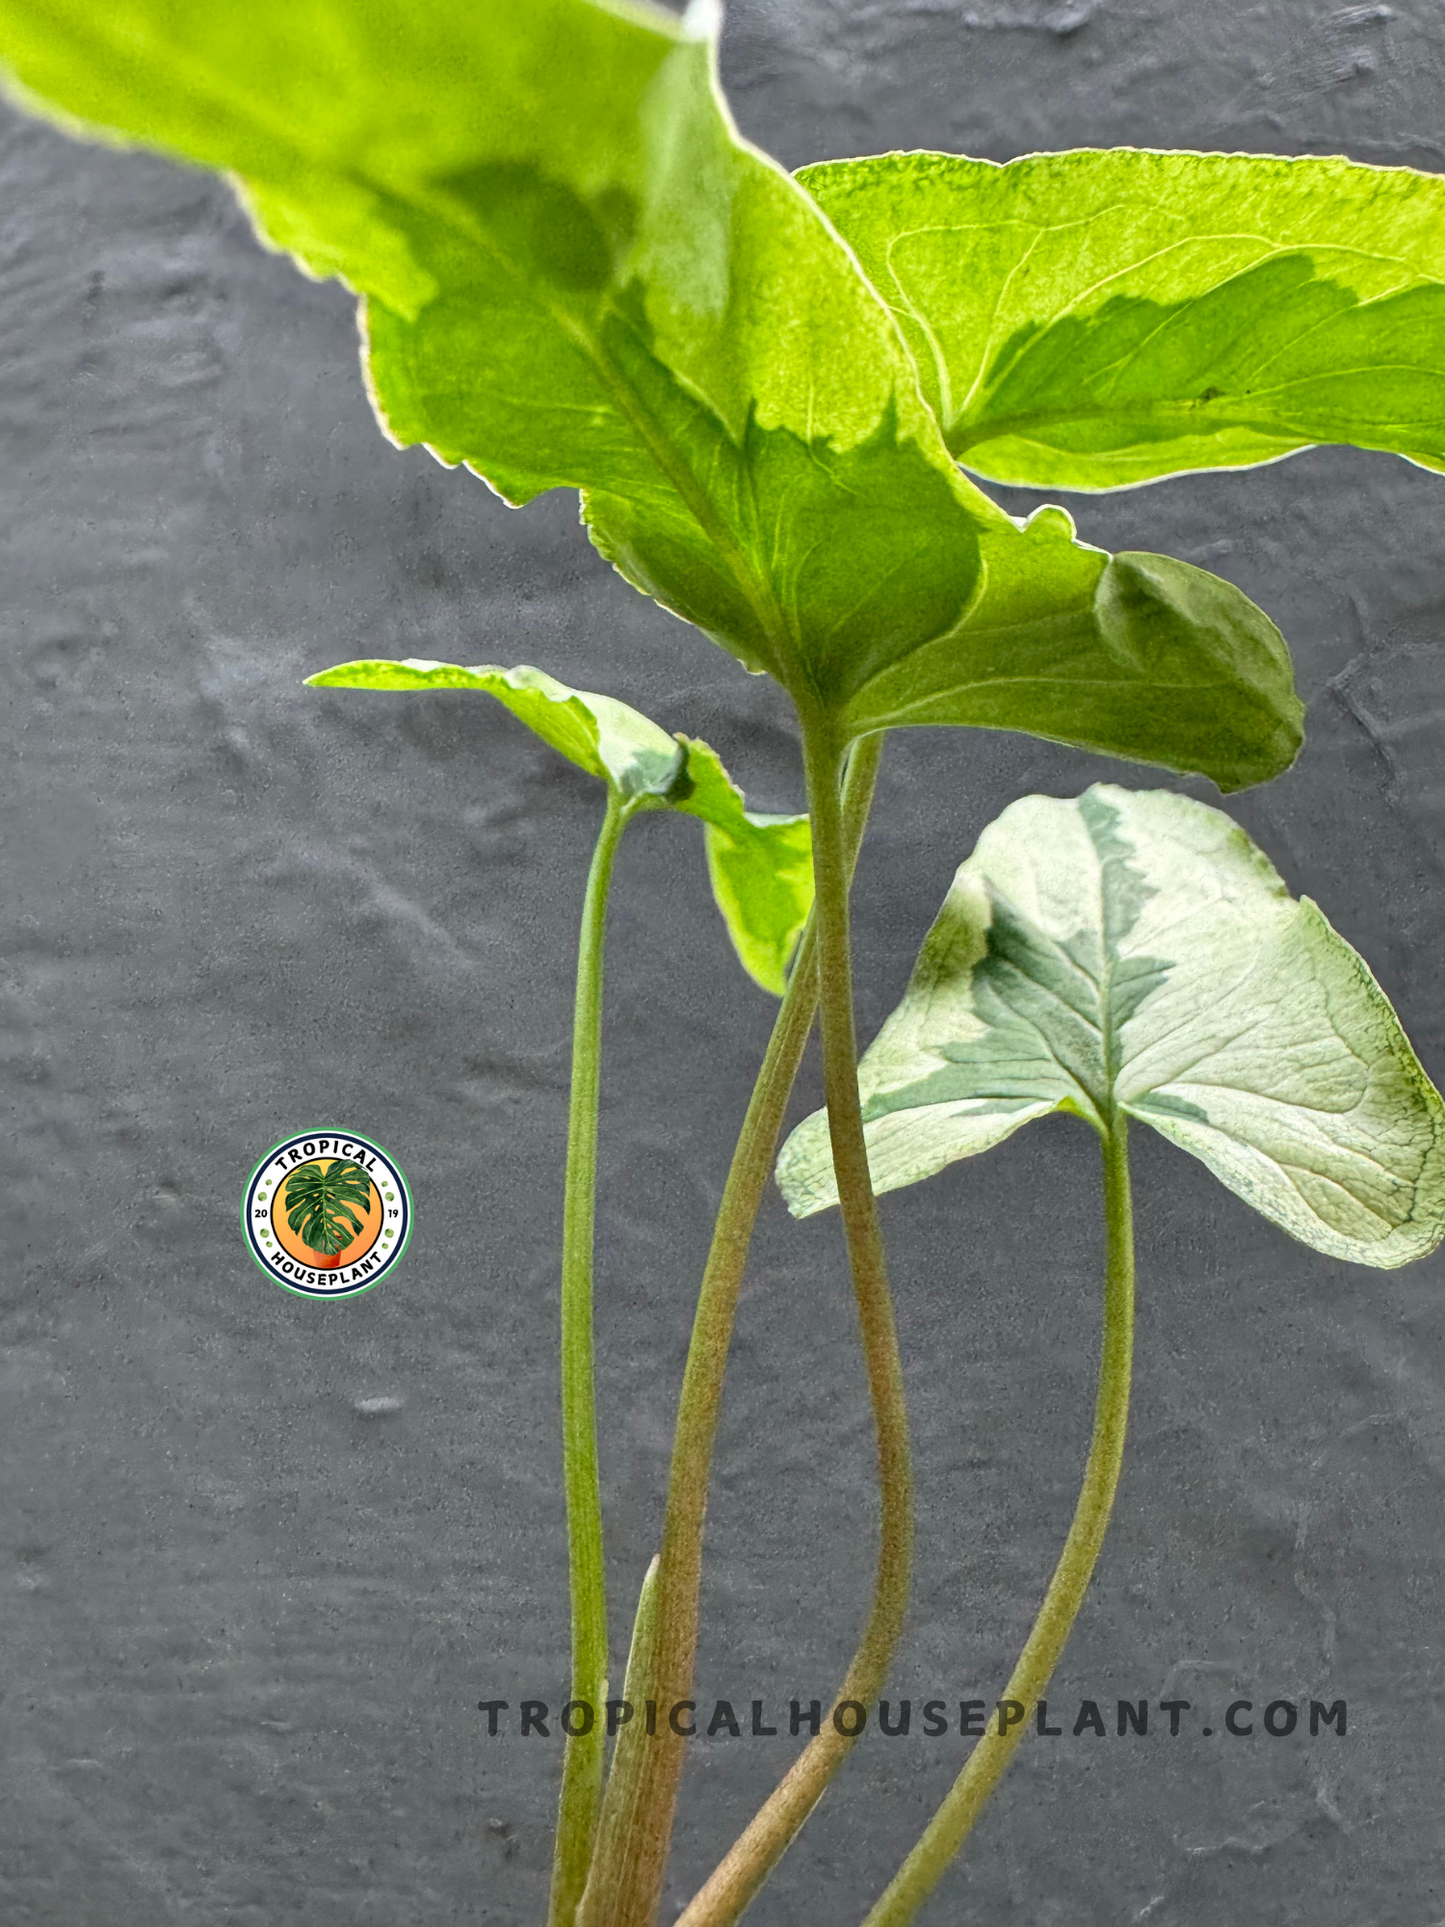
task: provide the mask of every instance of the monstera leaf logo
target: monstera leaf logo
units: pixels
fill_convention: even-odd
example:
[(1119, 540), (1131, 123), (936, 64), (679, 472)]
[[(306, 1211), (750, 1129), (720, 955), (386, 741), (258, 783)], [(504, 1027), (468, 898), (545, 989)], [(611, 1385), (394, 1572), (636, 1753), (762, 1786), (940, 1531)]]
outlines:
[(407, 1245), (411, 1226), (411, 1193), (401, 1169), (384, 1149), (354, 1131), (302, 1131), (272, 1147), (249, 1178), (241, 1219), (251, 1255), (272, 1281), (287, 1290), (315, 1297), (344, 1296), (369, 1289), (396, 1264)]
[(352, 1207), (368, 1212), (371, 1202), (371, 1180), (364, 1168), (350, 1159), (335, 1159), (326, 1166), (314, 1161), (297, 1166), (286, 1179), (284, 1198), (289, 1226), (323, 1265), (335, 1265), (341, 1252), (364, 1227)]

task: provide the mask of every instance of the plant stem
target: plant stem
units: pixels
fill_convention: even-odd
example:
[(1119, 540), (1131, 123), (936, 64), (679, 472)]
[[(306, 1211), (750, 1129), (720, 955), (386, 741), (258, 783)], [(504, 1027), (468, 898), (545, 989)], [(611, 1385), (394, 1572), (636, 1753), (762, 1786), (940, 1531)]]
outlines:
[(587, 1886), (577, 1909), (577, 1927), (591, 1927), (603, 1897), (617, 1885), (636, 1804), (642, 1765), (651, 1742), (645, 1732), (645, 1705), (656, 1698), (653, 1659), (655, 1649), (658, 1558), (654, 1557), (643, 1580), (622, 1691), (624, 1704), (632, 1709), (630, 1718), (620, 1727), (604, 1792)]
[(1116, 1112), (1103, 1139), (1103, 1180), (1107, 1245), (1104, 1323), (1093, 1433), (1081, 1492), (1066, 1543), (1031, 1633), (1009, 1681), (1004, 1701), (1018, 1717), (1003, 1734), (993, 1727), (978, 1741), (959, 1777), (903, 1866), (867, 1917), (863, 1927), (904, 1927), (938, 1882), (964, 1842), (987, 1799), (1002, 1776), (1064, 1648), (1088, 1586), (1107, 1529), (1118, 1482), (1127, 1426), (1133, 1341), (1134, 1257), (1126, 1117)]
[[(825, 1082), (831, 1142), (875, 1422), (880, 1493), (880, 1539), (873, 1600), (863, 1635), (834, 1704), (852, 1701), (870, 1709), (882, 1685), (906, 1615), (911, 1576), (912, 1486), (903, 1381), (893, 1311), (862, 1126), (852, 994), (848, 897), (850, 877), (838, 791), (839, 753), (825, 726), (803, 714), (803, 740), (816, 879), (817, 963)], [(854, 1743), (856, 1732), (842, 1732), (830, 1720), (805, 1749), (679, 1919), (676, 1927), (727, 1927), (739, 1918), (808, 1817)]]
[[(817, 1005), (814, 924), (811, 919), (800, 945), (733, 1155), (701, 1284), (679, 1400), (658, 1580), (653, 1672), (660, 1730), (647, 1744), (634, 1798), (633, 1826), (614, 1892), (589, 1898), (588, 1927), (648, 1927), (657, 1915), (686, 1743), (667, 1726), (666, 1710), (690, 1693), (696, 1652), (705, 1513), (712, 1454), (735, 1312), (757, 1214), (771, 1174), (777, 1142)], [(873, 794), (884, 736), (878, 734), (858, 741), (850, 757), (843, 798), (844, 835), (850, 868), (857, 855)]]
[(608, 898), (615, 856), (631, 808), (609, 788), (606, 812), (591, 861), (581, 922), (575, 996), (561, 1270), (561, 1387), (572, 1622), (571, 1695), (595, 1709), (591, 1731), (566, 1738), (547, 1927), (571, 1927), (586, 1881), (601, 1803), (606, 1734), (601, 1712), (608, 1670), (607, 1612), (594, 1391), (593, 1268), (604, 950)]

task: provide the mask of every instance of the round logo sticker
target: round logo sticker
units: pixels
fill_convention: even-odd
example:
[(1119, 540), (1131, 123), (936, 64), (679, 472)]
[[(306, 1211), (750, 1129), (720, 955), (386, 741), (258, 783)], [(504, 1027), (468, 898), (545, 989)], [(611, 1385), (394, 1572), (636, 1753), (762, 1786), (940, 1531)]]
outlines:
[(410, 1192), (400, 1169), (383, 1149), (358, 1134), (327, 1130), (297, 1134), (272, 1147), (250, 1178), (242, 1211), (247, 1242), (257, 1263), (276, 1284), (304, 1296), (331, 1297), (355, 1294), (376, 1284), (397, 1262), (408, 1240), (412, 1212)]

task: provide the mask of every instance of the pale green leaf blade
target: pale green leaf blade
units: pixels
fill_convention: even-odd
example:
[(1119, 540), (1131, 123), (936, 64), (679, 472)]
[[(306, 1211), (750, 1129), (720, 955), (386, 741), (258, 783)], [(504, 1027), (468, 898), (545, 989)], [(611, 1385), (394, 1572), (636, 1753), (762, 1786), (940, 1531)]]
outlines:
[(679, 784), (669, 799), (671, 807), (704, 820), (708, 868), (714, 896), (742, 964), (762, 987), (781, 997), (786, 986), (787, 968), (812, 906), (813, 890), (810, 826), (806, 815), (771, 815), (746, 811), (744, 797), (732, 782), (716, 754), (705, 742), (683, 737), (688, 785)]
[[(1296, 1238), (1337, 1257), (1388, 1268), (1427, 1254), (1445, 1234), (1445, 1109), (1367, 966), (1308, 899), (1294, 901), (1262, 852), (1223, 814), (1185, 797), (1096, 786), (1077, 799), (1023, 798), (991, 825), (958, 873), (902, 1003), (859, 1068), (871, 1151), (882, 1189), (913, 1181), (996, 1141), (1029, 1117), (1064, 1108), (1103, 1125), (1117, 1108), (1145, 1121), (1202, 1160), (1225, 1184)], [(791, 1207), (800, 1214), (833, 1202), (825, 1138), (813, 1119), (784, 1148), (778, 1171)]]
[[(875, 1195), (902, 1188), (937, 1174), (949, 1164), (992, 1148), (1029, 1122), (1061, 1107), (1048, 1101), (962, 1100), (885, 1113), (867, 1126), (870, 1171)], [(777, 1159), (777, 1181), (793, 1216), (803, 1218), (839, 1203), (826, 1112), (817, 1111), (804, 1120), (787, 1139)]]
[(1046, 507), (1031, 518), (1032, 568), (1027, 574), (993, 566), (994, 540), (983, 537), (984, 587), (958, 627), (881, 669), (851, 695), (844, 716), (857, 731), (911, 724), (956, 724), (1017, 730), (1184, 772), (1204, 773), (1226, 792), (1270, 779), (1292, 763), (1302, 740), (1304, 710), (1295, 692), (1288, 647), (1270, 619), (1232, 584), (1184, 562), (1147, 553), (1110, 555), (1078, 543), (1065, 511)]
[[(1036, 956), (1023, 972), (1005, 958), (1005, 926), (993, 916), (987, 889), (966, 863), (961, 869), (919, 953), (906, 993), (859, 1064), (859, 1079), (874, 1190), (880, 1194), (934, 1175), (952, 1161), (986, 1151), (1035, 1118), (1063, 1108), (1096, 1119), (1091, 1090), (1090, 1026), (1071, 1024), (1071, 1051), (1056, 1052), (1049, 1032), (1065, 1028), (1062, 1014), (1050, 1025), (1029, 1008), (1031, 980), (1046, 976), (1047, 960)], [(787, 1139), (778, 1158), (777, 1179), (793, 1215), (804, 1216), (838, 1203), (825, 1111), (807, 1118)], [(943, 1057), (962, 1038), (971, 1048), (960, 1063)], [(1013, 930), (1020, 958), (1029, 954), (1027, 931)], [(1078, 853), (1064, 845), (1059, 854), (1065, 869)], [(916, 1101), (906, 1106), (897, 1094), (907, 1091)], [(1074, 992), (1065, 982), (1065, 1005)]]
[(684, 754), (677, 740), (637, 711), (609, 696), (573, 689), (528, 664), (508, 669), (491, 665), (467, 667), (421, 659), (395, 661), (364, 659), (342, 664), (306, 679), (310, 686), (381, 690), (470, 689), (490, 694), (552, 748), (579, 767), (606, 782), (624, 802), (640, 796), (664, 797), (683, 769)]
[(799, 175), (850, 244), (896, 316), (952, 450), (969, 469), (1000, 482), (1093, 490), (1136, 484), (1174, 473), (1268, 462), (1315, 443), (1344, 443), (1398, 453), (1432, 469), (1445, 464), (1445, 179), (1408, 169), (1370, 167), (1340, 158), (1197, 154), (1119, 149), (1028, 156), (1004, 165), (941, 154), (896, 154), (805, 168)]

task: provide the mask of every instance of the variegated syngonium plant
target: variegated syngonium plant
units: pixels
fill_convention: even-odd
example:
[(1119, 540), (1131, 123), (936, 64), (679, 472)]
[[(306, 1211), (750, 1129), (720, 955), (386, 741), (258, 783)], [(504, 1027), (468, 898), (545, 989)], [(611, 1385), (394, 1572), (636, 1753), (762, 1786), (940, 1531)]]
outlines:
[[(995, 1145), (1034, 1118), (1064, 1110), (1107, 1132), (1118, 1113), (1143, 1121), (1203, 1161), (1227, 1186), (1296, 1238), (1334, 1256), (1386, 1268), (1424, 1256), (1445, 1236), (1445, 1109), (1368, 966), (1308, 898), (1293, 899), (1268, 859), (1227, 815), (1183, 796), (1097, 785), (1073, 801), (1029, 796), (1002, 812), (961, 867), (923, 946), (904, 997), (859, 1065), (874, 1189), (900, 1188)], [(823, 1113), (797, 1128), (778, 1159), (778, 1179), (793, 1213), (805, 1216), (837, 1201)]]
[[(653, 1614), (657, 1697), (682, 1696), (691, 1682), (708, 1469), (741, 1265), (817, 995), (880, 1458), (880, 1560), (847, 1696), (876, 1698), (907, 1607), (911, 1524), (901, 1374), (857, 1111), (846, 888), (885, 730), (936, 723), (1014, 730), (1241, 787), (1277, 776), (1298, 753), (1303, 713), (1279, 630), (1237, 587), (1180, 559), (1092, 547), (1058, 506), (1015, 519), (971, 479), (1088, 491), (1270, 460), (1315, 443), (1348, 442), (1445, 468), (1445, 181), (1333, 159), (1087, 152), (995, 165), (948, 155), (887, 155), (788, 173), (737, 134), (716, 81), (720, 7), (701, 0), (678, 13), (628, 0), (0, 0), (0, 81), (22, 105), (83, 136), (149, 148), (226, 174), (265, 243), (359, 296), (367, 391), (388, 438), (468, 469), (517, 507), (554, 488), (578, 489), (590, 538), (624, 578), (788, 692), (800, 720), (811, 819), (755, 817), (704, 745), (678, 743), (634, 712), (523, 670), (362, 662), (314, 680), (377, 688), (480, 687), (607, 786), (579, 946), (563, 1263), (563, 1372), (576, 1698), (594, 1697), (609, 1671), (591, 1382), (591, 1247), (607, 875), (623, 824), (640, 809), (679, 807), (705, 818), (714, 890), (744, 964), (776, 992), (817, 884), (814, 968), (794, 969), (725, 1188), (682, 1391)], [(1180, 799), (1098, 790), (1074, 805), (1036, 799), (1005, 814), (963, 870), (903, 1005), (863, 1065), (877, 1184), (907, 1183), (1055, 1108), (1090, 1117), (1121, 1164), (1124, 1115), (1148, 1119), (1298, 1236), (1371, 1264), (1403, 1263), (1441, 1233), (1440, 1105), (1366, 968), (1224, 818)], [(601, 1725), (568, 1743), (549, 1922), (572, 1927), (585, 1889), (588, 1927), (648, 1927), (659, 1906), (682, 1750), (662, 1733), (609, 1795), (621, 1829), (588, 1887), (605, 1747)], [(685, 1927), (731, 1927), (819, 1798), (848, 1745), (823, 1729), (687, 1911)], [(797, 1211), (832, 1201), (826, 1134), (812, 1121), (790, 1141), (780, 1169)]]

